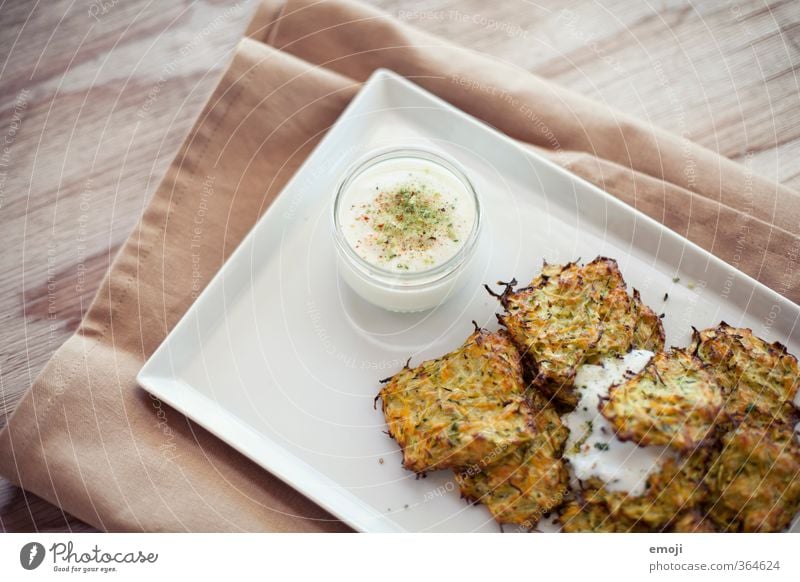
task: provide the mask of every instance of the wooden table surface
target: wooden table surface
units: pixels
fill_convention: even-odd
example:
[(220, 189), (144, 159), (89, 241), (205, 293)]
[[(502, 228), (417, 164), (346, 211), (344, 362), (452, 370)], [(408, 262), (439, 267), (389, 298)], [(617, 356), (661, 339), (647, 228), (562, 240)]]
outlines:
[[(75, 330), (116, 250), (122, 244), (221, 74), (254, 8), (254, 2), (111, 0), (76, 3), (71, 0), (7, 0), (0, 5), (0, 231), (3, 247), (0, 257), (0, 427), (56, 348)], [(755, 172), (800, 191), (800, 3), (795, 0), (675, 1), (510, 0), (490, 3), (479, 0), (371, 0), (374, 4), (413, 25), (507, 60), (607, 104), (684, 135), (734, 160), (748, 156)], [(0, 480), (0, 528), (5, 531), (71, 531), (92, 529), (42, 500)]]

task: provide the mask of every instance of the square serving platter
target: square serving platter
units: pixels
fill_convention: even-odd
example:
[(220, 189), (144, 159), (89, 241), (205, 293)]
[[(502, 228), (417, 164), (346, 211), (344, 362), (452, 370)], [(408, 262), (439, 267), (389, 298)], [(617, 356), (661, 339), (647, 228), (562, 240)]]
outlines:
[[(792, 353), (800, 353), (799, 307), (624, 203), (394, 73), (378, 69), (138, 375), (140, 385), (359, 531), (499, 531), (486, 509), (462, 501), (450, 471), (437, 471), (420, 480), (402, 468), (399, 446), (387, 436), (382, 413), (372, 407), (382, 379), (396, 373), (410, 356), (413, 365), (458, 347), (473, 329), (472, 320), (496, 330), (497, 303), (481, 285), (511, 278), (528, 282), (543, 263), (608, 256), (616, 259), (629, 286), (639, 289), (645, 302), (664, 315), (668, 345), (687, 345), (692, 325), (701, 329), (724, 320), (733, 325), (749, 327), (767, 340), (784, 342)], [(468, 283), (442, 306), (426, 313), (395, 314), (370, 306), (353, 293), (337, 274), (330, 216), (336, 184), (351, 162), (375, 148), (411, 145), (437, 150), (461, 163), (482, 199), (484, 224)]]

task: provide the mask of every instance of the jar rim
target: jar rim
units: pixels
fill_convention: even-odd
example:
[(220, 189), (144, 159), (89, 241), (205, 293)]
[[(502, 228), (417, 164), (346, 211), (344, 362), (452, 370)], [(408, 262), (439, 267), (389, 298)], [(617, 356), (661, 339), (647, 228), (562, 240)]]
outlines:
[[(378, 149), (364, 155), (351, 164), (344, 173), (337, 186), (332, 215), (335, 240), (340, 251), (365, 274), (369, 275), (375, 281), (390, 286), (415, 287), (414, 282), (419, 281), (418, 286), (425, 286), (438, 283), (460, 267), (471, 255), (476, 244), (481, 223), (481, 207), (479, 198), (475, 189), (465, 172), (458, 163), (433, 150), (415, 146), (403, 146)], [(411, 272), (398, 272), (383, 268), (367, 261), (356, 252), (349, 243), (344, 235), (339, 216), (339, 209), (345, 192), (352, 182), (364, 172), (375, 165), (396, 158), (412, 158), (424, 160), (438, 165), (456, 177), (466, 189), (475, 208), (475, 218), (465, 242), (452, 256), (442, 263), (429, 269)]]

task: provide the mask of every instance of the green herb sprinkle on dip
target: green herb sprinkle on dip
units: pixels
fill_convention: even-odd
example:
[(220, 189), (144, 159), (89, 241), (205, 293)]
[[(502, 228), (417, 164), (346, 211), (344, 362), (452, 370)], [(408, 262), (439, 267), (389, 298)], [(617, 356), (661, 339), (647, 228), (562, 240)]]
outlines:
[(425, 271), (436, 267), (455, 255), (468, 237), (475, 218), (474, 204), (463, 185), (443, 170), (430, 166), (403, 170), (390, 166), (362, 177), (351, 185), (343, 223), (343, 232), (350, 245), (362, 259), (381, 268), (400, 273)]

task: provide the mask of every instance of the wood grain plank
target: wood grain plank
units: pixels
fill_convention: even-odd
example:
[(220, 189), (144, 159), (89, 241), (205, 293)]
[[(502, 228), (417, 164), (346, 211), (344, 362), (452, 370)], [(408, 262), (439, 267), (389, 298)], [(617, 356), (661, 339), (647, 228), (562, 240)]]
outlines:
[[(6, 2), (0, 12), (0, 55), (9, 55), (4, 66), (0, 64), (0, 138), (13, 133), (0, 194), (0, 226), (6, 249), (0, 256), (0, 315), (0, 419), (2, 423), (54, 351), (73, 333), (118, 248), (124, 241), (224, 69), (248, 21), (254, 2), (229, 3), (207, 0), (171, 4), (137, 0), (117, 4), (93, 19), (86, 6), (64, 1), (41, 3), (31, 12), (32, 2)], [(84, 531), (88, 527), (39, 498), (3, 482), (0, 486), (0, 527), (6, 531)]]
[(601, 3), (576, 1), (560, 2), (510, 2), (493, 5), (474, 1), (456, 2), (449, 0), (375, 0), (377, 5), (398, 17), (435, 34), (439, 34), (553, 80), (608, 105), (687, 136), (722, 155), (740, 161), (749, 156), (754, 172), (800, 190), (800, 159), (791, 155), (800, 140), (800, 80), (796, 71), (800, 60), (800, 5), (790, 0), (731, 2), (669, 0), (657, 3), (620, 0)]

